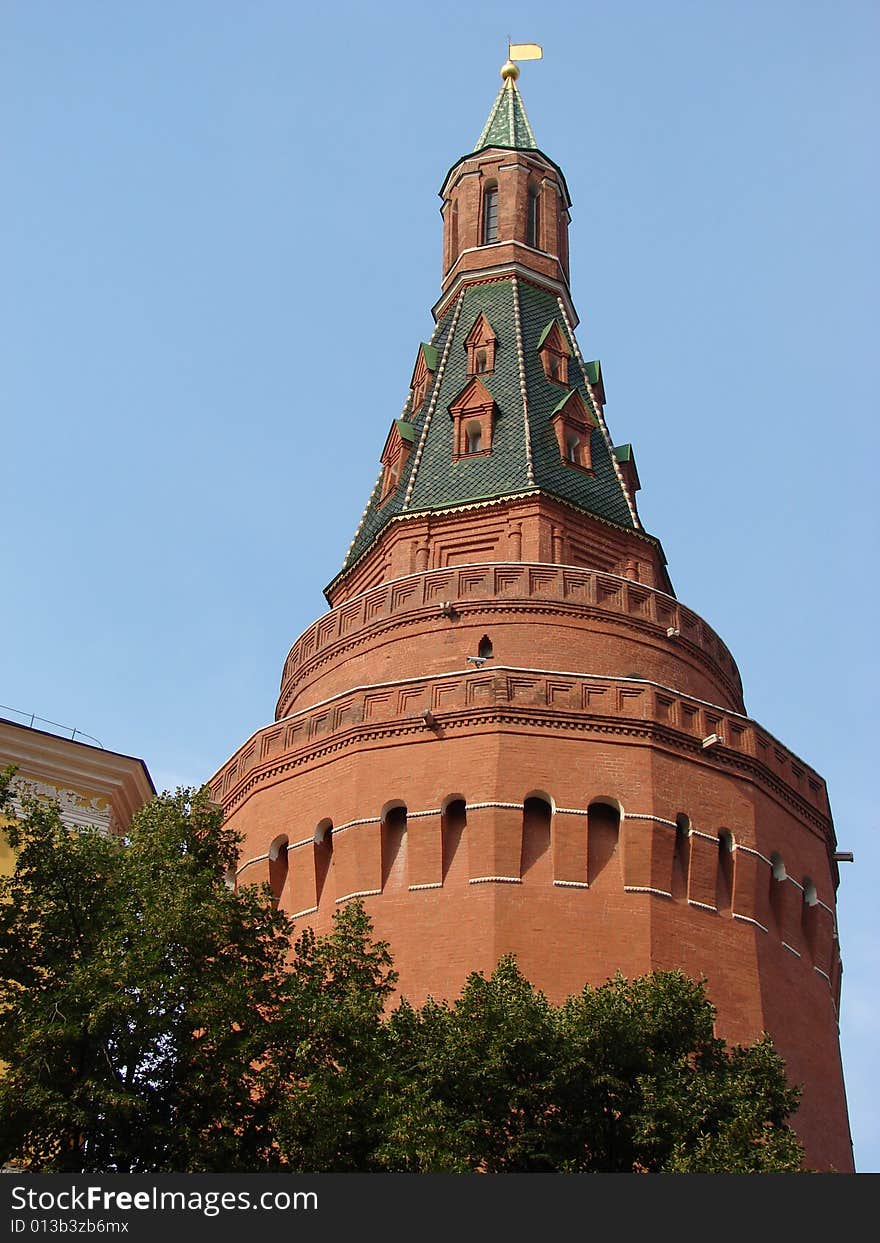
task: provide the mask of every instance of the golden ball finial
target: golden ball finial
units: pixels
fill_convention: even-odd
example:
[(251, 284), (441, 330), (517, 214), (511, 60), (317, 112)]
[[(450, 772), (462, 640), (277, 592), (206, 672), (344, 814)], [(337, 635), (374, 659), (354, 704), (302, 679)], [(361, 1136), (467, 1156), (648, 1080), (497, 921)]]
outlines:
[(500, 73), (502, 78), (505, 82), (509, 80), (515, 81), (520, 76), (520, 71), (518, 67), (512, 60), (508, 59), (502, 67)]

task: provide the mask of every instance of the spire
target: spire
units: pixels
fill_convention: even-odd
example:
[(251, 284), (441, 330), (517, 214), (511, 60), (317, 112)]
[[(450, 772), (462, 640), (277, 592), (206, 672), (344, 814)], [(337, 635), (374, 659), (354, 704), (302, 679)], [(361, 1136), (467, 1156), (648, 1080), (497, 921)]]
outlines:
[(509, 59), (501, 69), (503, 84), (495, 101), (483, 130), (474, 148), (475, 152), (492, 146), (529, 150), (537, 150), (537, 143), (525, 110), (521, 95), (516, 85), (520, 69)]
[[(453, 164), (443, 183), (444, 256), (442, 294), (433, 311), (436, 326), (429, 342), (418, 349), (407, 399), (385, 442), (380, 471), (339, 573), (326, 590), (333, 604), (348, 592), (439, 558), (473, 556), (476, 545), (495, 548), (495, 559), (518, 558), (525, 549), (539, 562), (574, 558), (571, 564), (594, 564), (671, 591), (660, 544), (641, 525), (633, 495), (639, 485), (631, 452), (616, 454), (604, 414), (605, 393), (599, 361), (585, 361), (574, 333), (577, 321), (568, 286), (568, 192), (561, 169), (538, 149), (516, 83), (519, 72), (512, 56), (501, 69), (503, 84), (474, 151)], [(509, 547), (497, 545), (495, 527), (515, 511)], [(474, 523), (477, 511), (487, 518), (479, 540), (452, 532)], [(429, 531), (444, 523), (443, 539), (434, 545)]]

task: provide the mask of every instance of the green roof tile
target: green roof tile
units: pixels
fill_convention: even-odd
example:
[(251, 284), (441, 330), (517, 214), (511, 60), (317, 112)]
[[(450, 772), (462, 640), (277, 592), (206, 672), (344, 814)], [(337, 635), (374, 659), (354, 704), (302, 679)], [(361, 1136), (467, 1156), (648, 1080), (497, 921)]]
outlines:
[(537, 150), (537, 144), (523, 104), (522, 98), (513, 78), (505, 81), (495, 101), (485, 126), (473, 150), (478, 151), (487, 147), (496, 146), (526, 150)]
[(437, 371), (438, 359), (438, 352), (436, 347), (428, 343), (422, 342), (420, 347), (424, 357), (428, 369), (433, 372)]
[(415, 435), (415, 430), (412, 424), (406, 420), (401, 418), (396, 420), (396, 425), (402, 439), (409, 443), (413, 443)]
[[(432, 347), (437, 354), (437, 366), (418, 414), (411, 415), (408, 408), (397, 425), (417, 450), (411, 454), (396, 493), (380, 506), (376, 488), (343, 568), (348, 568), (366, 551), (389, 521), (401, 513), (432, 512), (479, 501), (537, 491), (548, 493), (589, 513), (630, 529), (635, 526), (605, 437), (598, 426), (591, 432), (592, 475), (571, 469), (561, 458), (551, 418), (580, 389), (583, 397), (587, 387), (553, 293), (522, 281), (518, 282), (528, 418), (527, 428), (520, 383), (512, 279), (475, 285), (464, 290), (459, 315), (450, 310), (438, 327)], [(486, 314), (497, 337), (494, 373), (480, 376), (496, 403), (491, 453), (484, 456), (453, 458), (453, 422), (449, 408), (468, 383), (466, 338), (480, 311)], [(560, 388), (545, 377), (538, 350), (549, 321), (557, 323), (572, 352), (568, 367), (570, 388), (560, 400)], [(531, 449), (533, 482), (529, 478), (527, 443)], [(442, 377), (438, 379), (439, 365), (445, 357)], [(409, 485), (413, 490), (404, 510)], [(454, 322), (454, 338), (447, 342)]]

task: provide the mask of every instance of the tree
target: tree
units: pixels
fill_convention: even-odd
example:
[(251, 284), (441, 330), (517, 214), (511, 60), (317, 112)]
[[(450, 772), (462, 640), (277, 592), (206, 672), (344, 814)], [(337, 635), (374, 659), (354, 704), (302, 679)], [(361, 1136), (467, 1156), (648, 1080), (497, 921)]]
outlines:
[(388, 1020), (389, 1056), (410, 1067), (406, 1089), (393, 1103), (382, 1154), (387, 1168), (417, 1171), (714, 1172), (796, 1171), (802, 1168), (803, 1150), (786, 1120), (797, 1106), (798, 1091), (787, 1086), (783, 1064), (767, 1036), (749, 1048), (729, 1048), (713, 1035), (714, 1013), (702, 984), (672, 970), (627, 981), (622, 975), (554, 1006), (522, 976), (511, 958), (504, 958), (489, 979), (474, 973), (455, 1004), (429, 1002), (418, 1011), (402, 1004)]
[(491, 975), (471, 974), (458, 1000), (391, 1005), (397, 979), (387, 943), (373, 941), (371, 922), (359, 901), (344, 904), (325, 937), (306, 929), (291, 947), (293, 925), (276, 909), (268, 885), (231, 892), (224, 881), (240, 845), (204, 792), (180, 791), (159, 797), (135, 817), (128, 842), (64, 829), (56, 806), (32, 801), (7, 831), (18, 854), (15, 874), (0, 883), (0, 1157), (42, 1171), (587, 1171), (764, 1172), (802, 1169), (803, 1150), (787, 1122), (799, 1100), (769, 1039), (730, 1049), (714, 1035), (714, 1014), (703, 985), (675, 972), (609, 981), (553, 1005), (505, 957)]
[(290, 924), (259, 890), (231, 893), (223, 880), (237, 853), (238, 841), (203, 792), (180, 791), (156, 799), (135, 816), (129, 841), (66, 830), (55, 804), (27, 800), (22, 818), (6, 829), (18, 857), (14, 876), (0, 880), (0, 1058), (6, 1064), (0, 1080), (0, 1155), (37, 1171), (253, 1169), (268, 1161), (271, 1148), (268, 1101), (258, 1092), (259, 1066), (274, 1028), (285, 969)]

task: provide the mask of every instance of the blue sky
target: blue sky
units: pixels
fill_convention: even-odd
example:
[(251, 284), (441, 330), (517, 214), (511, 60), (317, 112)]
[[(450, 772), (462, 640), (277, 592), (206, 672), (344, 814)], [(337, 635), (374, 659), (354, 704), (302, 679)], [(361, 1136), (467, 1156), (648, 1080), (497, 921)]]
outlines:
[(878, 8), (869, 2), (637, 0), (544, 8), (517, 2), (308, 6), (277, 0), (155, 0), (148, 4), (5, 0), (0, 18), (0, 97), (3, 163), (0, 407), (3, 411), (4, 704), (77, 727), (147, 761), (159, 786), (202, 782), (273, 712), (282, 662), (293, 639), (324, 607), (321, 590), (337, 571), (374, 479), (389, 420), (400, 413), (418, 341), (428, 336), (440, 277), (439, 186), (448, 167), (475, 142), (495, 95), (507, 38), (542, 42), (545, 61), (525, 66), (519, 83), (540, 146), (564, 168), (572, 197), (572, 285), (585, 355), (602, 359), (613, 438), (636, 446), (643, 523), (663, 540), (677, 594), (720, 632), (740, 663), (749, 713), (827, 777), (840, 846), (856, 853), (838, 892), (845, 971), (841, 1032), (858, 1168), (880, 1171), (875, 1052), (879, 1039), (875, 917), (879, 856), (873, 783), (876, 739), (877, 406), (871, 372), (877, 329), (877, 178)]

